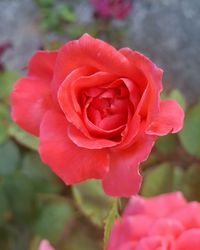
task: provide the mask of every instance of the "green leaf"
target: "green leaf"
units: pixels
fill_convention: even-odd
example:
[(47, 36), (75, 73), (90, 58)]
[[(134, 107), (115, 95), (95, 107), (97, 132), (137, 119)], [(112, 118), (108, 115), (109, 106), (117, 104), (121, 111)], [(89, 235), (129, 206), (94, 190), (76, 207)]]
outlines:
[(11, 246), (11, 236), (8, 231), (4, 228), (6, 227), (0, 227), (0, 237), (1, 235), (0, 240), (0, 249), (5, 250), (10, 249), (8, 250), (12, 249)]
[(172, 190), (170, 191), (183, 191), (185, 183), (185, 179), (184, 181), (185, 176), (185, 172), (182, 168), (173, 166), (173, 177)]
[(9, 128), (9, 135), (15, 139), (18, 143), (31, 149), (36, 150), (38, 149), (39, 142), (38, 138), (30, 134), (19, 128), (16, 124), (12, 123)]
[(35, 187), (35, 191), (38, 192), (56, 193), (60, 192), (63, 188), (63, 183), (59, 181), (59, 180), (53, 173), (48, 166), (44, 165), (41, 161), (38, 154), (33, 152), (25, 154), (25, 155), (22, 162), (22, 173), (31, 181), (32, 181)]
[(19, 162), (20, 156), (18, 148), (15, 143), (10, 140), (2, 144), (0, 144), (0, 175), (7, 175), (12, 174), (17, 167), (17, 166)]
[(170, 99), (175, 100), (181, 105), (184, 110), (186, 109), (186, 102), (185, 98), (181, 92), (179, 92), (181, 91), (177, 89), (173, 89), (167, 97), (167, 99)]
[(43, 29), (48, 31), (52, 31), (56, 29), (57, 29), (61, 28), (58, 26), (60, 26), (59, 19), (56, 13), (49, 12), (51, 13), (46, 14), (42, 21), (41, 25)]
[(1, 105), (0, 108), (0, 144), (4, 142), (8, 137), (9, 133), (8, 129), (10, 121), (10, 117), (8, 107), (5, 105)]
[(160, 95), (161, 100), (166, 100), (168, 95), (166, 91), (162, 91)]
[(149, 197), (157, 195), (171, 191), (173, 180), (173, 168), (168, 163), (164, 163), (162, 164), (157, 166), (151, 169), (150, 169), (144, 174), (144, 178), (141, 190), (141, 194), (146, 197)]
[(161, 100), (175, 100), (181, 105), (183, 109), (186, 109), (186, 100), (184, 96), (181, 92), (181, 91), (177, 89), (172, 89), (174, 90), (170, 91), (170, 93), (163, 91), (161, 94)]
[(64, 198), (57, 196), (58, 197), (53, 200), (49, 200), (48, 202), (43, 202), (40, 206), (39, 213), (37, 219), (35, 223), (35, 230), (36, 234), (40, 236), (41, 238), (45, 238), (51, 240), (53, 244), (54, 243), (57, 243), (63, 232), (68, 226), (68, 224), (73, 217), (72, 209), (68, 203)]
[(193, 165), (189, 167), (185, 173), (183, 181), (183, 190), (185, 194), (185, 195), (189, 200), (200, 201), (200, 165), (198, 164), (193, 164)]
[(9, 209), (9, 206), (8, 199), (4, 190), (1, 184), (0, 186), (0, 225), (8, 219), (9, 216), (10, 218), (11, 213)]
[(73, 24), (67, 26), (67, 35), (71, 38), (76, 38), (80, 36), (85, 32), (86, 32), (86, 28), (87, 29), (87, 33), (91, 34), (91, 32), (89, 32), (89, 31), (86, 27), (82, 26), (72, 25)]
[(113, 198), (106, 196), (102, 189), (100, 182), (96, 180), (92, 180), (85, 182), (75, 185), (72, 186), (73, 194), (78, 205), (80, 210), (94, 223), (100, 226), (104, 225), (103, 224), (103, 221), (105, 218), (110, 208), (113, 201)]
[(199, 158), (200, 158), (200, 102), (199, 102), (187, 112), (185, 119), (185, 122), (184, 127), (180, 133), (179, 134), (180, 139), (183, 146), (186, 151), (190, 154)]
[(113, 202), (112, 206), (108, 214), (108, 215), (105, 220), (104, 233), (104, 248), (105, 248), (109, 238), (111, 231), (113, 225), (116, 218), (119, 218), (119, 213), (118, 209), (119, 205), (119, 199), (115, 199)]
[(63, 250), (102, 250), (102, 242), (101, 233), (100, 233), (96, 230), (97, 229), (90, 226), (92, 225), (88, 225), (86, 221), (76, 221), (76, 223), (73, 227), (65, 242), (65, 244), (63, 244)]
[(9, 176), (4, 179), (4, 188), (6, 192), (6, 194), (9, 200), (9, 204), (13, 215), (13, 220), (18, 223), (27, 225), (26, 224), (33, 218), (35, 204), (34, 203), (35, 194), (34, 193), (34, 188), (31, 182), (23, 175), (19, 172), (18, 172), (14, 174), (16, 175)]
[(173, 153), (175, 149), (177, 144), (176, 143), (176, 135), (172, 134), (166, 136), (162, 136), (157, 139), (157, 140), (155, 145), (159, 152), (166, 155), (169, 154)]
[(77, 221), (76, 219), (76, 224), (75, 222), (73, 226), (72, 224), (72, 229), (69, 228), (70, 232), (71, 231), (70, 234), (65, 237), (65, 243), (63, 247), (63, 250), (102, 250), (102, 237), (101, 232), (97, 231), (97, 229), (93, 227), (85, 221)]
[(45, 8), (53, 6), (54, 2), (54, 0), (36, 0), (37, 4), (41, 7)]
[(30, 245), (30, 246), (29, 250), (38, 250), (40, 243), (42, 239), (38, 236), (36, 236), (31, 240)]
[(4, 71), (0, 73), (0, 100), (6, 103), (9, 103), (9, 96), (12, 89), (14, 83), (20, 76), (19, 72), (15, 71)]
[(63, 21), (70, 22), (74, 22), (76, 19), (75, 13), (72, 8), (71, 8), (65, 4), (61, 4), (58, 6), (58, 10), (57, 10), (60, 17)]

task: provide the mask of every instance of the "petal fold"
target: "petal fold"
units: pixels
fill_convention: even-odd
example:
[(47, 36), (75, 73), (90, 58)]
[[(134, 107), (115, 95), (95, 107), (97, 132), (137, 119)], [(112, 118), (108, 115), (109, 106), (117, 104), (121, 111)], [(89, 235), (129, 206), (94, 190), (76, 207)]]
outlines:
[(54, 89), (58, 89), (61, 83), (62, 83), (66, 76), (76, 68), (84, 66), (89, 66), (98, 69), (98, 71), (102, 71), (106, 72), (115, 73), (118, 75), (126, 75), (130, 70), (130, 66), (127, 58), (109, 44), (99, 39), (96, 39), (85, 33), (80, 39), (68, 42), (59, 50), (58, 58), (56, 64), (54, 80), (53, 79)]
[[(200, 248), (200, 229), (190, 229), (192, 230), (185, 231), (179, 238), (176, 243), (176, 250), (199, 250)], [(190, 216), (190, 214), (187, 215)]]
[(35, 53), (30, 60), (28, 66), (28, 75), (32, 77), (36, 77), (41, 79), (43, 80), (50, 81), (52, 80), (54, 68), (58, 52), (56, 51), (39, 51)]
[(120, 196), (127, 197), (135, 194), (139, 191), (142, 180), (142, 178), (139, 172), (139, 165), (142, 161), (146, 160), (153, 146), (156, 137), (152, 136), (141, 136), (131, 147), (125, 150), (115, 151), (111, 149), (110, 158), (110, 168), (108, 172), (103, 179), (103, 186), (104, 190), (108, 195), (115, 196)]
[(166, 101), (161, 101), (160, 106), (160, 112), (158, 116), (149, 126), (146, 131), (147, 134), (163, 136), (169, 133), (176, 133), (182, 129), (183, 125), (184, 118), (184, 114), (183, 110), (179, 104), (176, 101), (172, 100), (164, 100)]
[(52, 111), (47, 112), (42, 122), (40, 129), (40, 142), (39, 151), (42, 159), (46, 164), (50, 166), (53, 171), (67, 184), (73, 184), (91, 178), (102, 178), (107, 171), (108, 170), (109, 158), (106, 150), (89, 150), (84, 148), (80, 148), (75, 145), (69, 138), (67, 133), (68, 129), (68, 123), (64, 115), (52, 110)]
[(21, 127), (28, 132), (34, 135), (39, 135), (39, 130), (40, 124), (44, 114), (52, 105), (52, 100), (51, 96), (50, 89), (47, 83), (39, 79), (31, 78), (22, 78), (16, 82), (14, 86), (13, 90), (11, 94), (11, 101), (12, 107), (11, 114), (14, 121)]

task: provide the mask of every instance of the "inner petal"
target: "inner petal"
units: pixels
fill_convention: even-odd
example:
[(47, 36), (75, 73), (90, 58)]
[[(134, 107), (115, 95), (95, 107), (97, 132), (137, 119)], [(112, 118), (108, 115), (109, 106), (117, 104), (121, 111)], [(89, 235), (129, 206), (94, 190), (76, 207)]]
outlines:
[(128, 89), (121, 79), (117, 80), (109, 84), (96, 88), (88, 89), (82, 92), (82, 101), (85, 100), (85, 103), (87, 119), (97, 127), (102, 130), (104, 130), (108, 132), (114, 130), (118, 129), (120, 126), (120, 133), (122, 132), (121, 127), (126, 125), (128, 117), (128, 111), (132, 105), (129, 99), (129, 93)]
[(125, 113), (125, 115), (121, 114), (113, 114), (115, 115), (111, 115), (104, 118), (100, 121), (98, 125), (99, 125), (99, 127), (105, 130), (111, 130), (117, 128), (122, 125), (126, 123), (127, 117)]

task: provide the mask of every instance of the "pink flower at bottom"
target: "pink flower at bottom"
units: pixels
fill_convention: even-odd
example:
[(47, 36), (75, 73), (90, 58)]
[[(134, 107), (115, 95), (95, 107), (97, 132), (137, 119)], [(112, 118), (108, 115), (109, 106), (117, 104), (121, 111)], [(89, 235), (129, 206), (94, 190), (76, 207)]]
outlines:
[(107, 250), (200, 250), (200, 203), (196, 202), (187, 202), (179, 191), (175, 193), (170, 193), (147, 199), (137, 196), (131, 198), (125, 210), (121, 219), (116, 221), (113, 227), (110, 238), (108, 243)]
[(39, 246), (38, 250), (55, 250), (50, 244), (48, 240), (45, 239), (41, 241)]

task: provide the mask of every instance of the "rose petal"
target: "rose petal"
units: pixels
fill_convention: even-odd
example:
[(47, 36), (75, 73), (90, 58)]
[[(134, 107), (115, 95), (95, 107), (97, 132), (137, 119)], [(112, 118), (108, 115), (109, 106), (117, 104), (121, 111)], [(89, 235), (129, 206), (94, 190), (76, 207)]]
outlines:
[(165, 237), (170, 236), (168, 237), (173, 237), (174, 239), (180, 236), (181, 234), (184, 230), (185, 229), (182, 224), (178, 220), (174, 220), (166, 218), (160, 218), (162, 219), (158, 219), (152, 226), (151, 229), (148, 233), (149, 236), (156, 235), (154, 236), (159, 235)]
[(51, 81), (52, 80), (54, 68), (58, 52), (56, 51), (39, 51), (35, 53), (29, 62), (28, 67), (28, 75), (32, 77), (36, 77), (47, 81)]
[(86, 137), (83, 133), (74, 126), (73, 125), (69, 125), (68, 132), (69, 137), (77, 146), (89, 149), (99, 149), (111, 147), (118, 145), (120, 142), (104, 139), (91, 137), (91, 138)]
[[(124, 130), (125, 126), (125, 125), (122, 124), (122, 125), (116, 128), (110, 130), (106, 130), (102, 128), (101, 128), (93, 123), (92, 123), (88, 117), (88, 114), (87, 109), (89, 104), (86, 106), (85, 107), (83, 117), (84, 121), (87, 126), (88, 131), (94, 136), (92, 137), (97, 137), (95, 138), (101, 137), (106, 139), (110, 139), (112, 142), (112, 138), (116, 143), (116, 141), (119, 142), (121, 132)], [(114, 144), (116, 145), (120, 144), (118, 143)]]
[[(124, 234), (124, 238), (125, 237), (121, 242), (128, 240), (129, 241), (138, 240), (142, 237), (145, 237), (149, 231), (150, 228), (153, 222), (153, 219), (145, 215), (140, 215), (136, 216), (131, 216), (123, 217), (123, 219), (121, 221), (121, 234)], [(121, 237), (119, 236), (118, 236), (119, 238)], [(138, 226), (141, 225), (143, 226)]]
[[(112, 131), (108, 132), (104, 131), (90, 123), (87, 116), (86, 107), (81, 109), (77, 101), (78, 95), (82, 89), (107, 84), (113, 81), (117, 77), (113, 74), (102, 72), (98, 72), (88, 76), (86, 75), (94, 72), (94, 69), (87, 67), (89, 68), (80, 68), (72, 72), (63, 82), (59, 89), (58, 96), (59, 103), (69, 122), (70, 122), (85, 135), (86, 139), (90, 139), (93, 137), (89, 134), (88, 129), (101, 134), (112, 134)], [(93, 128), (92, 130), (91, 125)], [(85, 116), (85, 120), (84, 117), (82, 117)], [(83, 122), (84, 119), (84, 124)]]
[(139, 164), (147, 158), (153, 146), (156, 137), (152, 136), (141, 136), (136, 143), (129, 148), (125, 150), (117, 151), (111, 151), (110, 156), (110, 168), (108, 172), (103, 179), (103, 187), (105, 191), (108, 195), (115, 196), (122, 196), (126, 197), (137, 193), (139, 190), (141, 184), (142, 178), (139, 172)]
[(56, 65), (54, 78), (53, 82), (55, 91), (59, 88), (60, 85), (68, 74), (76, 68), (83, 66), (88, 66), (93, 67), (101, 71), (115, 73), (118, 75), (126, 75), (130, 70), (130, 66), (128, 61), (125, 56), (124, 56), (114, 48), (110, 45), (102, 41), (103, 40), (96, 39), (85, 33), (80, 39), (69, 42), (62, 47), (59, 52)]
[(141, 197), (132, 197), (129, 202), (124, 213), (126, 215), (147, 214), (150, 216), (157, 218), (166, 217), (171, 213), (185, 206), (187, 203), (181, 192), (176, 192), (174, 193), (170, 193), (150, 198), (146, 199)]
[[(176, 250), (199, 250), (200, 248), (200, 229), (190, 229), (192, 230), (185, 231), (179, 238), (176, 243)], [(190, 214), (187, 215), (190, 216)]]
[(39, 135), (39, 127), (44, 114), (51, 107), (53, 103), (51, 96), (50, 89), (47, 83), (38, 79), (26, 78), (22, 78), (15, 83), (11, 96), (12, 112), (11, 111), (12, 118), (15, 122), (25, 130), (35, 135)]
[(55, 250), (50, 244), (48, 240), (42, 240), (39, 246), (38, 250)]
[(132, 74), (132, 78), (131, 78), (137, 85), (140, 90), (140, 93), (144, 95), (145, 92), (145, 99), (142, 104), (145, 104), (140, 106), (140, 115), (147, 118), (146, 119), (148, 125), (157, 115), (159, 111), (160, 95), (160, 93), (162, 89), (162, 77), (163, 71), (159, 68), (148, 58), (138, 52), (132, 50), (128, 48), (122, 48), (124, 49), (120, 49), (120, 51), (129, 61), (133, 69)]
[(77, 147), (68, 137), (67, 133), (68, 129), (68, 122), (63, 115), (55, 111), (49, 111), (45, 116), (42, 122), (40, 130), (40, 144), (39, 149), (42, 160), (49, 165), (54, 172), (67, 184), (71, 184), (80, 182), (89, 178), (102, 178), (105, 173), (107, 172), (109, 163), (109, 158), (106, 150), (90, 150), (82, 148)]
[[(116, 76), (112, 74), (103, 72), (98, 72), (94, 74), (88, 76), (83, 74), (82, 70), (80, 73), (77, 70), (77, 75), (78, 73), (80, 77), (74, 76), (74, 74), (69, 75), (64, 81), (59, 89), (58, 99), (63, 111), (66, 115), (67, 119), (71, 121), (74, 125), (80, 127), (76, 123), (73, 118), (74, 116), (74, 112), (81, 112), (81, 109), (77, 101), (78, 95), (79, 93), (80, 95), (81, 90), (96, 86), (107, 84), (111, 82), (115, 79)], [(92, 72), (91, 70), (87, 72)]]
[(126, 243), (120, 246), (118, 247), (120, 248), (116, 248), (114, 249), (115, 248), (111, 249), (108, 250), (134, 250), (137, 243), (135, 242), (128, 242), (130, 243)]
[(134, 250), (155, 250), (153, 249), (160, 250), (168, 250), (166, 249), (174, 250), (174, 241), (170, 238), (158, 236), (154, 236), (150, 237), (147, 237), (141, 240), (135, 248)]
[(149, 58), (140, 53), (136, 51), (134, 51), (129, 48), (123, 48), (119, 50), (120, 53), (126, 57), (131, 65), (130, 70), (131, 68), (131, 72), (128, 74), (132, 76), (131, 79), (136, 83), (138, 87), (141, 91), (143, 93), (149, 81), (153, 81), (155, 83), (155, 87), (159, 89), (160, 92), (162, 89), (162, 81), (161, 83), (162, 75), (162, 70), (155, 65)]
[[(120, 220), (116, 220), (112, 230), (108, 244), (108, 249), (111, 250), (121, 249), (120, 246), (123, 246), (125, 242), (129, 242), (134, 244), (134, 242), (136, 242), (146, 235), (152, 223), (152, 219), (150, 217), (144, 216), (138, 216), (134, 217), (130, 216), (128, 217), (124, 217)], [(139, 227), (138, 225), (143, 225)]]
[(152, 134), (161, 136), (170, 133), (175, 133), (181, 130), (182, 126), (183, 128), (184, 113), (181, 107), (176, 101), (170, 100), (164, 100), (166, 101), (161, 101), (160, 106), (160, 113), (156, 119), (150, 124), (146, 131), (147, 134)]
[(126, 78), (122, 78), (122, 79), (124, 83), (128, 89), (129, 91), (130, 99), (134, 106), (136, 108), (138, 104), (141, 97), (140, 98), (140, 94), (137, 86), (136, 85), (135, 83), (130, 80)]
[(183, 224), (185, 228), (200, 228), (200, 204), (197, 202), (192, 202), (182, 207), (180, 207), (180, 209), (176, 211), (174, 211), (174, 213), (170, 215), (170, 218), (178, 220)]

